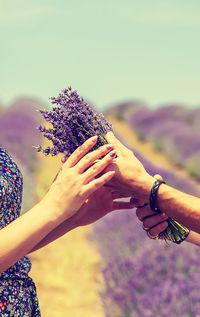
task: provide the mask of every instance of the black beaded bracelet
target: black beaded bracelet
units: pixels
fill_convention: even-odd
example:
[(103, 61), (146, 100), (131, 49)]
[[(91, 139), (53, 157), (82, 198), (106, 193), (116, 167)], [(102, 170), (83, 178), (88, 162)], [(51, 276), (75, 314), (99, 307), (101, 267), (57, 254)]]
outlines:
[(162, 180), (156, 180), (153, 185), (151, 190), (149, 199), (150, 205), (151, 210), (157, 213), (160, 213), (160, 211), (156, 206), (156, 202), (157, 192), (159, 188), (160, 185), (163, 184), (167, 184)]
[[(165, 240), (169, 240), (174, 243), (179, 244), (183, 242), (186, 239), (190, 232), (190, 230), (185, 227), (174, 220), (170, 218), (167, 219), (168, 225), (168, 227), (161, 234), (164, 238)], [(158, 192), (159, 187), (161, 184), (165, 184), (165, 182), (161, 180), (156, 180), (153, 185), (151, 191), (149, 199), (150, 203), (150, 209), (156, 213), (160, 213), (161, 211), (156, 206), (157, 190)]]

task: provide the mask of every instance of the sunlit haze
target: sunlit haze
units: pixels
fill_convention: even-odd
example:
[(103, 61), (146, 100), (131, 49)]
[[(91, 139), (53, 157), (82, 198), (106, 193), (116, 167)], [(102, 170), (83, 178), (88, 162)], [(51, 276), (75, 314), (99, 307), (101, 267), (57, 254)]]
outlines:
[(0, 60), (0, 101), (4, 104), (8, 104), (19, 96), (32, 96), (40, 98), (43, 102), (47, 102), (49, 96), (56, 95), (61, 89), (70, 85), (91, 102), (101, 108), (117, 102), (135, 99), (147, 102), (151, 107), (172, 102), (184, 103), (188, 106), (200, 106), (200, 43), (199, 39), (200, 29), (200, 2), (196, 0), (147, 0), (105, 0), (98, 1), (92, 0), (60, 0), (54, 1), (48, 0), (0, 0), (0, 35), (1, 39)]

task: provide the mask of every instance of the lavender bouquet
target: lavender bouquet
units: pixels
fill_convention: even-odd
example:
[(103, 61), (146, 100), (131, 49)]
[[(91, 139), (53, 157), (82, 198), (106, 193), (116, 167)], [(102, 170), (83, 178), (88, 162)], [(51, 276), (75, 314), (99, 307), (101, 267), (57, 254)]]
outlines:
[(52, 128), (47, 128), (40, 125), (38, 129), (48, 139), (52, 141), (53, 145), (52, 147), (48, 147), (44, 149), (40, 146), (36, 147), (38, 152), (42, 152), (46, 155), (50, 155), (54, 156), (60, 153), (64, 153), (66, 156), (70, 156), (75, 150), (89, 138), (95, 135), (99, 136), (97, 142), (93, 148), (93, 150), (107, 143), (105, 136), (107, 132), (112, 130), (112, 126), (105, 119), (103, 115), (96, 112), (83, 98), (78, 95), (77, 91), (73, 91), (71, 87), (65, 89), (56, 97), (51, 97), (50, 99), (52, 104), (55, 105), (51, 111), (41, 110), (40, 111), (46, 121), (52, 125)]
[[(42, 148), (42, 146), (37, 146), (36, 150), (45, 154), (54, 156), (60, 153), (64, 153), (66, 156), (70, 156), (75, 150), (89, 138), (95, 135), (98, 135), (98, 141), (92, 149), (93, 150), (107, 143), (107, 141), (105, 137), (107, 133), (112, 130), (111, 124), (107, 122), (103, 115), (96, 112), (83, 98), (78, 95), (77, 91), (73, 91), (71, 87), (67, 89), (62, 90), (58, 97), (51, 97), (50, 99), (53, 106), (52, 110), (40, 110), (41, 113), (45, 120), (51, 124), (50, 128), (40, 125), (38, 128), (43, 135), (52, 142), (53, 146), (51, 147)], [(172, 219), (168, 219), (169, 225), (163, 234), (164, 239), (167, 239), (176, 243), (180, 243), (188, 234), (189, 230)]]

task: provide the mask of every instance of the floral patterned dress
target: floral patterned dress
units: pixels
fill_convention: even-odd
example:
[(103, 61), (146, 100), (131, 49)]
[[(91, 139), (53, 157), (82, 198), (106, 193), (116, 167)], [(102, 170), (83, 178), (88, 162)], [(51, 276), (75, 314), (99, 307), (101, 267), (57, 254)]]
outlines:
[[(0, 317), (41, 317), (37, 296), (35, 284), (28, 274), (31, 268), (31, 263), (28, 257), (25, 256), (4, 272), (0, 274)], [(0, 229), (2, 229), (15, 219), (19, 217), (21, 208), (23, 185), (23, 180), (22, 175), (17, 166), (5, 149), (0, 146)]]

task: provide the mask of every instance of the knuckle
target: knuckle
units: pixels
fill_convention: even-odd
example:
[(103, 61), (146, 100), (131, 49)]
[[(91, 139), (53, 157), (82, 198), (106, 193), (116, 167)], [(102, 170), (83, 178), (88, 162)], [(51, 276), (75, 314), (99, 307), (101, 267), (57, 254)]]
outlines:
[(163, 217), (162, 214), (160, 214), (156, 217), (158, 217), (158, 221), (163, 221)]
[(78, 196), (79, 199), (81, 199), (85, 196), (85, 192), (83, 188), (81, 190), (80, 188), (80, 192), (79, 190), (77, 197)]
[(99, 167), (99, 164), (96, 164), (92, 166), (92, 171), (94, 172), (98, 171)]
[(91, 154), (89, 154), (85, 156), (84, 159), (86, 163), (90, 162), (91, 160)]

